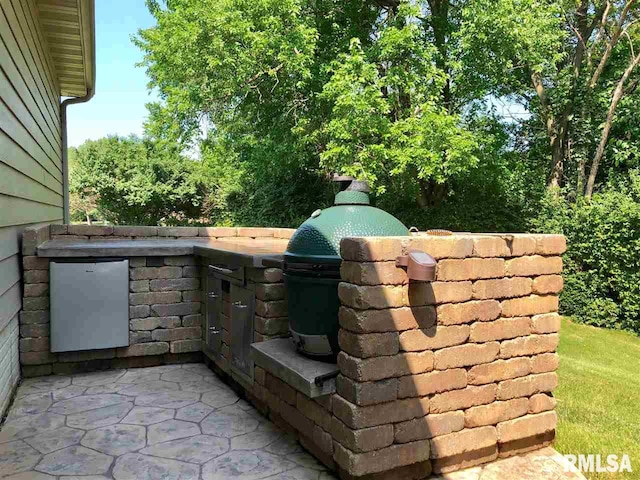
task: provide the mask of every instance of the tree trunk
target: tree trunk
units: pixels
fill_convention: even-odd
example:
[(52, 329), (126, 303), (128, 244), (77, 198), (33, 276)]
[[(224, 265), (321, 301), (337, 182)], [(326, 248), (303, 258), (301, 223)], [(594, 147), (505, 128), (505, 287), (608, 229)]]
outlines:
[(636, 0), (627, 0), (623, 8), (617, 23), (612, 33), (610, 38), (605, 47), (605, 50), (589, 82), (589, 87), (593, 89), (600, 77), (623, 31), (623, 26), (629, 12)]
[(552, 156), (552, 162), (551, 173), (548, 182), (548, 188), (559, 188), (561, 185), (564, 172), (564, 150), (562, 146), (563, 141), (557, 136), (551, 140)]
[[(573, 67), (573, 77), (567, 103), (561, 112), (554, 118), (552, 114), (542, 80), (538, 74), (532, 74), (531, 78), (546, 115), (543, 116), (549, 137), (552, 154), (552, 164), (547, 187), (554, 189), (562, 186), (565, 167), (565, 162), (568, 152), (568, 143), (570, 143), (570, 130), (571, 126), (570, 119), (573, 115), (576, 97), (578, 93), (576, 87), (582, 74), (582, 66), (587, 49), (587, 43), (592, 36), (594, 30), (608, 10), (606, 3), (596, 9), (593, 20), (589, 21), (589, 13), (592, 3), (588, 0), (581, 0), (576, 12), (577, 24), (573, 29), (576, 35), (576, 46), (572, 61)], [(636, 0), (627, 0), (631, 2)]]
[(419, 188), (416, 200), (418, 204), (421, 209), (426, 210), (428, 206), (428, 201), (426, 197), (426, 186), (424, 180), (419, 179), (418, 182)]
[(567, 135), (568, 119), (572, 108), (567, 107), (560, 118), (555, 128), (554, 136), (551, 137), (552, 161), (551, 171), (548, 183), (548, 188), (557, 188), (562, 186), (564, 171), (565, 158), (566, 154)]
[(614, 91), (601, 136), (599, 144), (593, 158), (585, 193), (585, 198), (591, 198), (593, 191), (600, 163), (602, 159), (608, 140), (613, 121), (615, 117), (615, 111), (619, 102), (624, 94), (624, 86), (626, 81), (640, 61), (640, 52), (636, 57), (632, 58), (627, 68), (618, 82)]
[(579, 195), (583, 195), (584, 190), (585, 176), (586, 158), (582, 157), (579, 161), (578, 166), (578, 174), (576, 190), (576, 199)]
[[(548, 183), (548, 187), (554, 189), (562, 186), (565, 167), (565, 159), (567, 155), (567, 145), (570, 141), (569, 129), (570, 125), (569, 120), (573, 113), (576, 94), (576, 85), (581, 74), (581, 68), (586, 50), (586, 44), (597, 23), (588, 21), (588, 15), (590, 4), (589, 0), (582, 0), (577, 10), (576, 47), (573, 58), (573, 78), (570, 93), (567, 104), (555, 120), (547, 123), (547, 130), (552, 132), (550, 136), (550, 143), (552, 151), (552, 165)], [(534, 78), (534, 85), (538, 90), (543, 88), (541, 78)]]
[(446, 196), (448, 191), (448, 185), (445, 183), (438, 183), (432, 179), (427, 180), (419, 179), (418, 182), (420, 189), (417, 200), (417, 202), (421, 208), (426, 209), (430, 207), (435, 207), (442, 203)]
[(434, 44), (440, 54), (436, 59), (436, 66), (444, 72), (447, 76), (442, 93), (442, 98), (447, 111), (452, 112), (452, 106), (450, 74), (447, 57), (447, 39), (449, 27), (449, 0), (429, 0), (429, 5), (431, 13), (431, 20), (430, 22), (434, 37)]
[(550, 188), (556, 188), (561, 186), (562, 179), (564, 171), (564, 150), (567, 120), (566, 116), (558, 123), (555, 119), (548, 103), (547, 95), (540, 74), (535, 72), (531, 72), (530, 77), (535, 90), (540, 102), (541, 108), (541, 114), (549, 140), (552, 156), (552, 164), (547, 186)]

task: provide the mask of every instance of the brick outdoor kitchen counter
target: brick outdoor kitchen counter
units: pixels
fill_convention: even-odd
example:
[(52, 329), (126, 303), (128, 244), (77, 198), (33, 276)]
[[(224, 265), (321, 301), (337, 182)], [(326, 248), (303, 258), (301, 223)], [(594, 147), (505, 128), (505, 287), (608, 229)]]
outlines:
[[(561, 256), (566, 248), (564, 236), (517, 234), (454, 234), (450, 236), (415, 235), (404, 237), (345, 238), (341, 243), (340, 330), (334, 392), (313, 398), (276, 369), (252, 364), (248, 375), (237, 375), (230, 366), (237, 352), (233, 345), (230, 294), (223, 291), (221, 341), (215, 354), (202, 339), (207, 339), (203, 317), (204, 265), (212, 260), (205, 250), (239, 255), (246, 260), (243, 281), (255, 293), (252, 344), (288, 335), (287, 312), (282, 270), (260, 263), (268, 257), (283, 252), (293, 229), (159, 227), (110, 227), (54, 225), (24, 232), (24, 306), (20, 318), (20, 356), (24, 376), (70, 373), (88, 369), (141, 366), (201, 359), (244, 392), (248, 400), (281, 427), (296, 433), (304, 447), (343, 478), (424, 478), (433, 473), (448, 472), (541, 448), (553, 442), (557, 419), (553, 394), (557, 381), (559, 328), (558, 295), (563, 286)], [(116, 349), (55, 353), (49, 351), (49, 256), (116, 256), (129, 258), (129, 306), (130, 346)], [(395, 263), (396, 258), (412, 250), (426, 251), (438, 261), (435, 282), (413, 282)]]

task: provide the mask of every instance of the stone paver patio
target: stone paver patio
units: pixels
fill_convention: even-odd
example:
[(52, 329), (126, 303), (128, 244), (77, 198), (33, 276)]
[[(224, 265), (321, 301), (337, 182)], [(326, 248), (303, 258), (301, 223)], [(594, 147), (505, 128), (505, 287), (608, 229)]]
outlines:
[[(123, 370), (113, 370), (69, 376), (50, 376), (23, 380), (0, 434), (0, 477), (12, 480), (222, 480), (226, 479), (247, 480), (267, 479), (278, 480), (327, 480), (335, 478), (291, 437), (282, 431), (236, 394), (203, 364), (185, 364)], [(518, 457), (506, 459), (440, 477), (449, 480), (533, 480), (585, 478), (578, 474), (568, 474), (563, 471), (559, 455), (550, 447)]]
[(19, 388), (15, 400), (0, 434), (0, 477), (16, 480), (86, 479), (177, 480), (268, 479), (289, 480), (325, 480), (335, 478), (296, 442), (239, 397), (203, 364), (186, 364), (124, 370), (114, 370), (68, 376), (54, 376), (26, 379)]

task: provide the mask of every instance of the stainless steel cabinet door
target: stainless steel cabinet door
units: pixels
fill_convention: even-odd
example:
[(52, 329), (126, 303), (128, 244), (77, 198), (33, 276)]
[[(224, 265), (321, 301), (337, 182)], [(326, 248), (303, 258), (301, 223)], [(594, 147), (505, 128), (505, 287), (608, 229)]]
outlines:
[(221, 354), (222, 336), (222, 280), (211, 274), (208, 273), (206, 283), (206, 330), (205, 335), (206, 345), (218, 358)]
[(255, 294), (252, 289), (240, 287), (236, 285), (231, 285), (231, 344), (230, 348), (231, 354), (231, 368), (235, 371), (245, 376), (249, 379), (253, 379), (253, 363), (250, 358), (250, 346), (253, 342), (254, 330)]
[(87, 261), (81, 262), (64, 262), (52, 261), (50, 265), (51, 339), (51, 352), (59, 352), (111, 348), (129, 345), (129, 277), (128, 260), (114, 261)]

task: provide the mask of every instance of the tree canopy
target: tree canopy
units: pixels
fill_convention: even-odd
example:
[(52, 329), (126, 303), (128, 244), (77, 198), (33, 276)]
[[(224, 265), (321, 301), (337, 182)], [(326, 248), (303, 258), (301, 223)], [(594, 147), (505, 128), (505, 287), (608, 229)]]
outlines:
[[(149, 4), (159, 24), (140, 33), (135, 42), (145, 51), (145, 63), (152, 85), (158, 89), (163, 102), (152, 106), (148, 128), (152, 133), (188, 144), (199, 137), (203, 122), (209, 128), (203, 143), (225, 143), (224, 162), (234, 161), (239, 169), (254, 178), (275, 168), (296, 177), (302, 170), (323, 177), (334, 171), (367, 179), (380, 195), (393, 190), (397, 196), (399, 184), (421, 206), (440, 203), (447, 194), (447, 181), (471, 170), (501, 147), (486, 135), (486, 122), (477, 122), (477, 109), (468, 109), (469, 103), (451, 88), (451, 70), (447, 12), (430, 14), (428, 5), (402, 2), (276, 0), (203, 2), (184, 0)], [(479, 96), (466, 93), (467, 98)]]
[(105, 220), (118, 224), (156, 225), (162, 223), (181, 223), (188, 219), (199, 219), (203, 193), (202, 187), (197, 178), (196, 164), (168, 148), (164, 148), (156, 143), (134, 137), (126, 138), (114, 136), (94, 141), (88, 141), (70, 153), (71, 162), (70, 191), (77, 210), (89, 217), (93, 214)]
[[(172, 0), (164, 2), (149, 0), (149, 7), (158, 25), (139, 32), (134, 41), (145, 53), (143, 64), (162, 101), (150, 106), (149, 133), (187, 145), (196, 142), (225, 144), (223, 159), (210, 158), (210, 162), (233, 162), (245, 184), (262, 184), (276, 168), (284, 178), (301, 174), (323, 177), (335, 171), (368, 179), (383, 203), (393, 206), (401, 196), (405, 205), (436, 208), (457, 192), (471, 190), (497, 169), (518, 170), (513, 161), (526, 162), (543, 186), (570, 187), (572, 196), (591, 196), (597, 184), (607, 181), (611, 157), (618, 165), (636, 162), (620, 150), (614, 122), (633, 100), (638, 78), (638, 6), (635, 1), (565, 0), (314, 0)], [(493, 107), (495, 99), (522, 106), (532, 116), (516, 125)], [(523, 153), (512, 147), (516, 141), (525, 146)], [(599, 168), (604, 159), (606, 172)]]

